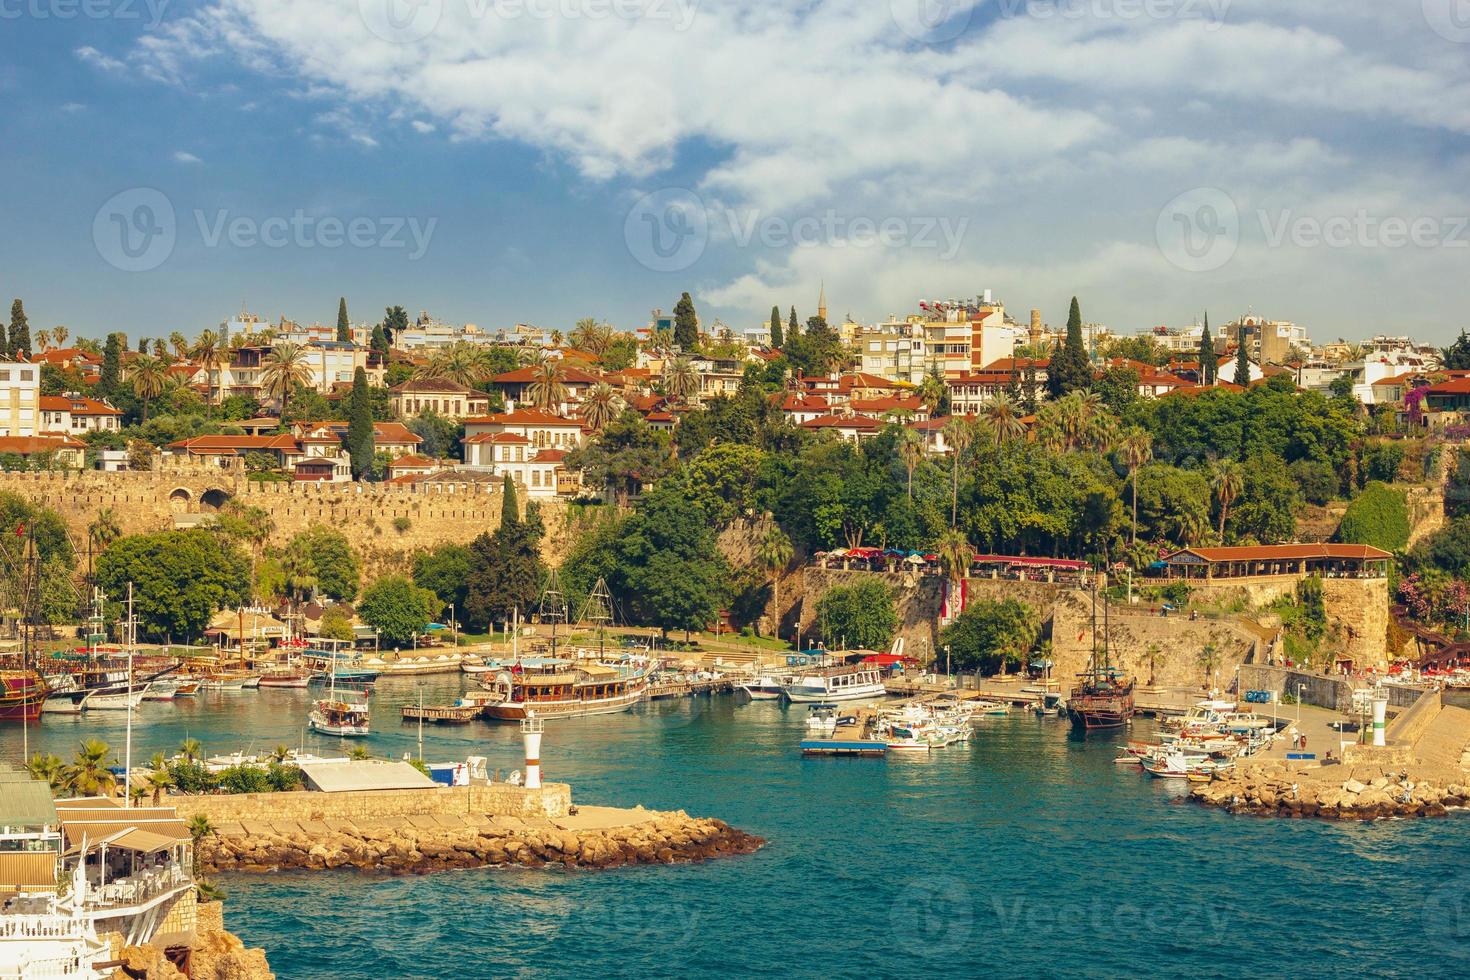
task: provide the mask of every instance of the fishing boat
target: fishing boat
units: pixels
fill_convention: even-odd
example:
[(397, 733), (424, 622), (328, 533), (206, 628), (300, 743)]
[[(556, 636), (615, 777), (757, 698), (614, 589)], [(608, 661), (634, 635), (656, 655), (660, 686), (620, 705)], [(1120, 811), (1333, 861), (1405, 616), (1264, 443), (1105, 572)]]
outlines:
[(783, 692), (792, 703), (838, 702), (880, 698), (886, 696), (881, 670), (873, 666), (858, 665), (849, 667), (822, 668), (797, 674), (781, 688)]
[(95, 692), (86, 700), (85, 707), (87, 711), (117, 710), (122, 711), (135, 709), (140, 705), (151, 686), (151, 681), (140, 684), (135, 684), (125, 689)]
[(241, 691), (245, 689), (247, 683), (253, 677), (245, 672), (221, 671), (216, 673), (205, 675), (200, 681), (200, 689), (208, 691)]
[(760, 675), (749, 681), (737, 683), (735, 687), (744, 692), (752, 700), (779, 700), (783, 695), (785, 686), (791, 679), (789, 675), (768, 673)]
[(316, 701), (308, 717), (308, 725), (314, 731), (322, 734), (346, 737), (362, 737), (370, 734), (370, 716), (368, 703), (328, 698)]
[(1196, 775), (1210, 775), (1232, 767), (1231, 763), (1212, 760), (1207, 757), (1189, 756), (1176, 752), (1167, 752), (1142, 760), (1142, 768), (1151, 775), (1162, 778), (1186, 778)]
[(312, 677), (312, 672), (303, 667), (290, 665), (266, 669), (260, 676), (259, 687), (263, 689), (270, 688), (303, 689), (308, 687)]
[(1092, 597), (1093, 649), (1088, 671), (1080, 676), (1067, 701), (1067, 711), (1074, 729), (1088, 731), (1121, 728), (1128, 724), (1135, 712), (1134, 691), (1135, 680), (1110, 664), (1108, 628), (1108, 605), (1105, 593), (1103, 599), (1103, 630), (1100, 644), (1097, 620), (1098, 577), (1106, 577), (1105, 572), (1093, 577)]

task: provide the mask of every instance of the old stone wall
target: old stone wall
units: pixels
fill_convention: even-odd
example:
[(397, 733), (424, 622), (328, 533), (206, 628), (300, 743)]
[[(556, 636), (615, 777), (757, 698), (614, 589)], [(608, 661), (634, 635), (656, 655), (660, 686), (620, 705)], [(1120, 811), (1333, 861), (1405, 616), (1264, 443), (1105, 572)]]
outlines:
[[(1322, 582), (1324, 607), (1329, 629), (1335, 631), (1338, 646), (1335, 652), (1354, 661), (1360, 667), (1384, 665), (1387, 661), (1388, 579), (1323, 578)], [(1282, 598), (1294, 598), (1301, 576), (1285, 575), (1191, 582), (1191, 601), (1224, 605), (1241, 602), (1254, 609), (1263, 608)]]
[(492, 784), (417, 790), (387, 790), (332, 793), (306, 792), (191, 796), (171, 796), (168, 801), (185, 821), (202, 813), (215, 825), (270, 820), (314, 821), (337, 819), (475, 814), (495, 816), (537, 817), (566, 817), (572, 802), (569, 784), (545, 782), (539, 791), (496, 782)]
[[(124, 534), (146, 533), (199, 523), (231, 499), (266, 510), (275, 529), (268, 544), (280, 546), (295, 534), (317, 523), (341, 531), (363, 555), (369, 577), (385, 570), (401, 570), (404, 555), (448, 542), (463, 543), (498, 526), (503, 502), (496, 484), (435, 482), (405, 485), (348, 483), (265, 483), (247, 480), (241, 471), (197, 464), (149, 472), (0, 473), (0, 491), (10, 491), (59, 512), (72, 530), (74, 540), (84, 549), (87, 530), (102, 509), (110, 509)], [(553, 563), (566, 553), (572, 541), (567, 504), (556, 499), (539, 502), (548, 533), (543, 551)]]

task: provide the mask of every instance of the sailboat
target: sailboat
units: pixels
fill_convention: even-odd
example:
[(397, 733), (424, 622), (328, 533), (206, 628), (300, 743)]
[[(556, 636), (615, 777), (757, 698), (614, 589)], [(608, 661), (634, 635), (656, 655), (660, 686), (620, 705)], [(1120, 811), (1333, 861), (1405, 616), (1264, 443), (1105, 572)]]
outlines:
[(22, 651), (18, 664), (9, 658), (0, 668), (0, 721), (19, 721), (28, 724), (39, 719), (43, 706), (49, 694), (47, 682), (37, 669), (32, 642), (32, 626), (38, 589), (38, 563), (33, 529), (28, 531), (23, 524), (21, 530), (27, 534), (24, 573), (24, 596), (22, 604)]
[(315, 701), (308, 717), (308, 725), (314, 731), (324, 734), (345, 737), (362, 737), (370, 734), (369, 706), (365, 695), (362, 701), (350, 700), (337, 697), (335, 655), (331, 664), (330, 685), (328, 697)]
[(498, 697), (484, 709), (487, 719), (519, 722), (533, 714), (538, 718), (575, 717), (623, 712), (642, 700), (648, 688), (650, 670), (606, 662), (605, 627), (611, 616), (611, 599), (605, 581), (598, 579), (580, 618), (597, 626), (598, 650), (595, 658), (564, 662), (557, 656), (558, 626), (567, 620), (567, 604), (553, 571), (540, 601), (540, 621), (551, 624), (550, 657), (532, 666), (517, 659), (510, 669), (485, 678), (480, 685)]
[(1074, 728), (1083, 731), (1113, 729), (1125, 726), (1135, 713), (1134, 679), (1111, 665), (1108, 630), (1108, 602), (1105, 592), (1103, 596), (1104, 627), (1100, 644), (1097, 620), (1098, 576), (1106, 577), (1105, 570), (1093, 578), (1092, 615), (1093, 648), (1087, 672), (1082, 673), (1067, 702), (1067, 710)]

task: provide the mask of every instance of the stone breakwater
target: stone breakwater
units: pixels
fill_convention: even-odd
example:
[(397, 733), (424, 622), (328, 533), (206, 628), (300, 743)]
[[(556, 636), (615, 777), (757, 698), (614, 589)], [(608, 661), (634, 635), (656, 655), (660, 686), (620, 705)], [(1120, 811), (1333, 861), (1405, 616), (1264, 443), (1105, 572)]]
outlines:
[(1234, 813), (1349, 820), (1369, 820), (1392, 817), (1437, 817), (1470, 802), (1470, 775), (1459, 773), (1416, 774), (1411, 768), (1379, 765), (1332, 765), (1319, 768), (1293, 769), (1279, 763), (1245, 768), (1194, 786), (1190, 796), (1201, 803), (1222, 807)]
[(325, 821), (318, 825), (294, 824), (284, 827), (248, 823), (223, 828), (200, 841), (196, 854), (201, 871), (259, 872), (348, 868), (403, 874), (421, 874), (447, 870), (503, 866), (603, 869), (628, 865), (686, 863), (755, 852), (766, 842), (715, 819), (691, 817), (682, 811), (668, 813), (638, 810), (621, 812), (622, 818), (554, 821), (546, 818), (472, 815)]

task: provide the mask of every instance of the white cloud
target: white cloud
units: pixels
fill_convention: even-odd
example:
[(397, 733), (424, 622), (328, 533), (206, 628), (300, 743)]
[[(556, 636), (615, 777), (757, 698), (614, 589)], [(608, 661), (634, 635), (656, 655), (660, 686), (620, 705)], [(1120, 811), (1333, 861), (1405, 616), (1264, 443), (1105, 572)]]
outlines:
[[(186, 85), (198, 65), (218, 60), (299, 82), (303, 97), (327, 103), (313, 139), (342, 138), (370, 147), (403, 118), (420, 134), (442, 129), (451, 140), (514, 140), (569, 163), (589, 186), (626, 201), (673, 182), (674, 167), (711, 204), (789, 218), (830, 209), (871, 218), (966, 216), (973, 223), (962, 253), (945, 263), (922, 251), (854, 250), (836, 242), (795, 249), (758, 249), (711, 241), (708, 300), (735, 313), (768, 311), (774, 292), (806, 288), (823, 276), (861, 318), (909, 308), (915, 296), (993, 288), (1030, 306), (1091, 287), (1119, 318), (1160, 319), (1149, 310), (1213, 290), (1238, 295), (1241, 305), (1268, 291), (1281, 316), (1363, 316), (1347, 290), (1309, 290), (1307, 283), (1343, 283), (1343, 268), (1380, 274), (1430, 308), (1449, 312), (1470, 304), (1470, 287), (1429, 279), (1439, 264), (1380, 252), (1364, 264), (1325, 254), (1255, 256), (1248, 241), (1229, 267), (1208, 278), (1168, 268), (1152, 239), (1158, 210), (1179, 192), (1200, 186), (1222, 187), (1248, 211), (1270, 201), (1382, 200), (1382, 193), (1452, 203), (1463, 184), (1433, 158), (1470, 132), (1470, 58), (1427, 26), (1420, 0), (1345, 5), (1331, 0), (1198, 0), (1177, 4), (997, 2), (978, 0), (970, 27), (950, 44), (925, 48), (898, 29), (886, 0), (662, 2), (649, 8), (670, 15), (642, 20), (474, 16), (497, 5), (446, 0), (436, 29), (412, 43), (394, 43), (368, 29), (361, 0), (209, 0), (139, 41), (126, 64), (153, 79)], [(77, 56), (108, 71), (127, 67), (118, 58), (84, 47)], [(1138, 16), (1156, 8), (1179, 16)]]
[(174, 151), (173, 158), (178, 163), (189, 165), (198, 165), (203, 163), (202, 159), (194, 154), (183, 150)]
[(126, 70), (127, 66), (125, 62), (108, 55), (91, 46), (82, 46), (75, 49), (75, 55), (84, 62), (107, 72), (121, 72)]

